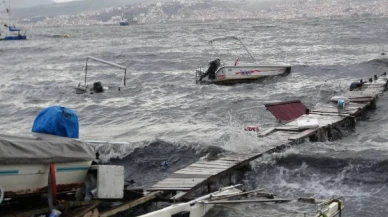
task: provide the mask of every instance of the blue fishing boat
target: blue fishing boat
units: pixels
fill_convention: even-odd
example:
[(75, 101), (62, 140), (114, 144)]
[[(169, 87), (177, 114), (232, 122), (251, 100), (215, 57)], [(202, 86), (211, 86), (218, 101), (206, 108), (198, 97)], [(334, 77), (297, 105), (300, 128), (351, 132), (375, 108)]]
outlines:
[(13, 27), (8, 27), (9, 33), (8, 35), (4, 36), (5, 37), (1, 39), (4, 40), (26, 40), (27, 38), (25, 33), (25, 31), (23, 35), (21, 32), (21, 29)]
[[(22, 29), (18, 28), (17, 29), (14, 25), (13, 28), (10, 24), (10, 12), (11, 14), (10, 6), (10, 2), (8, 2), (8, 7), (6, 4), (6, 1), (3, 1), (0, 5), (5, 3), (6, 7), (6, 12), (8, 15), (8, 25), (6, 24), (4, 24), (4, 28), (2, 32), (0, 29), (0, 40), (25, 40), (27, 39), (26, 34), (26, 32), (22, 33)], [(3, 35), (4, 34), (6, 35)]]

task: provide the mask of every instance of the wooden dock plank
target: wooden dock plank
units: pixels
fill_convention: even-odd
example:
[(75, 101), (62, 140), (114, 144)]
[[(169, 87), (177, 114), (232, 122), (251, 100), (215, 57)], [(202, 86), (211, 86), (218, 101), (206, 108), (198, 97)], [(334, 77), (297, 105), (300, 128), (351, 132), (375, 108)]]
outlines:
[(273, 127), (271, 128), (270, 128), (264, 131), (259, 133), (258, 136), (261, 137), (267, 136), (269, 134), (276, 130), (277, 129)]
[[(259, 157), (266, 153), (270, 153), (277, 152), (291, 145), (302, 142), (303, 141), (294, 141), (307, 138), (321, 130), (325, 130), (324, 127), (339, 123), (349, 117), (354, 117), (362, 115), (361, 111), (366, 109), (376, 98), (380, 94), (385, 91), (385, 87), (371, 86), (366, 85), (363, 90), (357, 91), (348, 91), (342, 95), (350, 99), (350, 103), (346, 105), (344, 110), (338, 110), (336, 103), (330, 102), (314, 107), (309, 115), (303, 115), (297, 119), (285, 124), (281, 126), (272, 127), (262, 132), (257, 133), (259, 137), (263, 137), (267, 136), (276, 140), (265, 145), (264, 150), (259, 153), (245, 154), (228, 154), (214, 161), (207, 161), (201, 160), (175, 172), (165, 179), (157, 183), (149, 189), (156, 190), (162, 189), (167, 190), (180, 190), (185, 191), (178, 196), (181, 198), (197, 189), (215, 178), (226, 175), (233, 170), (250, 163), (250, 161)], [(316, 118), (319, 124), (318, 128), (302, 130), (298, 129), (298, 120), (309, 118)]]
[(125, 203), (108, 211), (104, 212), (100, 214), (100, 217), (107, 217), (112, 216), (120, 212), (125, 211), (129, 209), (144, 203), (151, 200), (155, 199), (161, 192), (157, 191), (158, 192), (153, 192), (146, 195), (136, 200)]
[(210, 177), (210, 175), (204, 174), (186, 174), (178, 173), (174, 173), (172, 174), (168, 177), (173, 178), (206, 178)]
[(296, 135), (289, 137), (289, 140), (297, 140), (311, 135), (315, 133), (320, 129), (318, 128), (314, 128), (316, 129), (309, 129), (302, 132)]

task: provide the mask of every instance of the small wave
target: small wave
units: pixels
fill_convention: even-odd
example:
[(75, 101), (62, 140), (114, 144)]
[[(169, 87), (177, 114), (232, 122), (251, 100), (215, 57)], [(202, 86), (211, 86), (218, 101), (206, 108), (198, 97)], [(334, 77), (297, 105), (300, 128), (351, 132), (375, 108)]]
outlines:
[(125, 178), (128, 183), (132, 183), (130, 187), (147, 187), (166, 177), (170, 174), (195, 162), (202, 157), (213, 158), (218, 156), (226, 152), (223, 149), (215, 146), (205, 146), (198, 144), (191, 143), (193, 144), (172, 143), (157, 139), (149, 143), (137, 144), (99, 145), (96, 149), (104, 163), (110, 165), (121, 165), (125, 167)]
[(376, 58), (365, 62), (359, 63), (362, 64), (369, 64), (377, 66), (381, 65), (388, 66), (388, 58), (387, 58), (382, 55), (381, 54), (381, 58)]
[(310, 167), (325, 172), (336, 172), (340, 170), (346, 169), (350, 171), (354, 169), (354, 172), (362, 173), (367, 172), (374, 172), (382, 174), (388, 173), (388, 160), (377, 160), (358, 158), (335, 158), (326, 156), (310, 155), (306, 155), (295, 153), (287, 155), (281, 155), (281, 157), (277, 159), (276, 164), (278, 166), (294, 167), (298, 167), (304, 163)]

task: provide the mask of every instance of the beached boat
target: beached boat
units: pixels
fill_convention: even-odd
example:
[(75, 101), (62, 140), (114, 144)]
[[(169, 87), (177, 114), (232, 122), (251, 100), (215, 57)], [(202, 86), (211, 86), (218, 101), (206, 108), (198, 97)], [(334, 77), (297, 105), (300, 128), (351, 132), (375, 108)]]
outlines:
[(47, 186), (52, 187), (52, 191), (56, 193), (74, 190), (84, 183), (88, 171), (92, 162), (95, 158), (95, 153), (93, 147), (86, 143), (69, 138), (37, 133), (21, 136), (0, 134), (0, 186), (5, 198), (10, 198), (27, 195), (47, 193), (48, 189)]
[[(89, 56), (86, 60), (86, 65), (84, 69), (84, 85), (80, 82), (76, 88), (75, 87), (77, 95), (78, 94), (82, 94), (87, 92), (90, 91), (90, 93), (100, 93), (105, 91), (106, 90), (115, 89), (119, 91), (126, 85), (126, 74), (127, 70), (126, 67), (112, 62), (104, 60)], [(92, 87), (89, 87), (88, 82), (88, 60), (92, 60), (108, 65), (124, 70), (124, 75), (123, 75), (121, 83), (117, 86), (103, 86), (101, 82), (98, 81), (93, 83)]]
[[(291, 65), (281, 65), (261, 64), (257, 64), (255, 58), (251, 54), (247, 48), (238, 37), (233, 36), (231, 37), (226, 37), (214, 39), (208, 42), (214, 49), (213, 43), (217, 41), (235, 40), (239, 42), (252, 59), (254, 63), (252, 64), (244, 64), (238, 65), (238, 58), (233, 65), (221, 64), (213, 69), (216, 71), (212, 73), (215, 74), (214, 78), (211, 78), (202, 67), (198, 67), (196, 71), (196, 83), (203, 84), (207, 84), (211, 83), (218, 84), (231, 84), (251, 82), (261, 79), (265, 77), (278, 76), (283, 76), (288, 75), (291, 71)], [(207, 72), (211, 73), (213, 72), (209, 72), (210, 67)]]

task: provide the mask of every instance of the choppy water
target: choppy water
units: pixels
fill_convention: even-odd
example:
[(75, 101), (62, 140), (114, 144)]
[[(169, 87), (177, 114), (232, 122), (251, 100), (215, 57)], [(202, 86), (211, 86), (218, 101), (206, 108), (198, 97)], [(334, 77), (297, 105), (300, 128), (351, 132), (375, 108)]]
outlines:
[[(33, 29), (28, 31), (29, 40), (24, 42), (0, 42), (1, 81), (0, 86), (0, 131), (10, 133), (22, 133), (29, 132), (36, 114), (44, 107), (57, 104), (74, 109), (79, 114), (81, 133), (81, 138), (130, 142), (128, 146), (102, 146), (103, 159), (112, 159), (111, 163), (126, 165), (126, 181), (133, 179), (136, 186), (150, 185), (157, 180), (209, 153), (217, 153), (221, 151), (246, 152), (259, 150), (269, 142), (243, 130), (243, 126), (254, 125), (266, 128), (276, 124), (272, 116), (264, 107), (264, 103), (283, 100), (300, 99), (310, 107), (327, 100), (331, 95), (345, 90), (351, 80), (366, 79), (387, 70), (388, 60), (381, 58), (380, 53), (386, 51), (388, 39), (387, 18), (354, 18), (350, 19), (311, 19), (272, 21), (222, 22), (202, 24), (176, 24), (144, 25), (125, 27), (92, 27)], [(286, 197), (311, 196), (322, 197), (343, 196), (346, 202), (346, 216), (384, 216), (387, 211), (388, 152), (386, 131), (388, 115), (384, 112), (388, 106), (388, 100), (383, 97), (378, 101), (378, 108), (365, 122), (359, 122), (355, 132), (339, 141), (301, 145), (281, 154), (275, 154), (253, 162), (253, 171), (247, 173), (243, 183), (249, 188), (259, 187)], [(288, 63), (293, 66), (292, 73), (286, 77), (265, 80), (255, 84), (243, 84), (235, 86), (195, 85), (193, 70), (199, 65), (205, 66), (212, 56), (213, 50), (206, 44), (209, 39), (228, 35), (237, 35), (244, 41), (260, 63)], [(73, 88), (81, 81), (85, 58), (90, 55), (128, 66), (129, 73), (126, 89), (119, 92), (112, 91), (96, 95), (76, 95)], [(237, 205), (213, 210), (208, 216), (267, 216), (261, 209), (261, 205)], [(120, 83), (121, 71), (94, 64), (90, 68), (92, 79), (107, 84)], [(228, 44), (220, 48), (224, 53), (213, 55), (227, 62), (231, 62), (244, 52), (235, 44)], [(71, 34), (70, 39), (52, 38), (51, 34)], [(295, 211), (291, 208), (285, 212), (295, 217)], [(165, 168), (160, 165), (164, 161), (169, 161), (169, 167)], [(240, 61), (249, 60), (245, 55)]]

